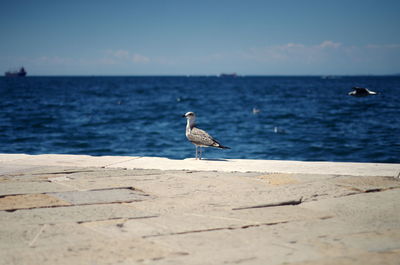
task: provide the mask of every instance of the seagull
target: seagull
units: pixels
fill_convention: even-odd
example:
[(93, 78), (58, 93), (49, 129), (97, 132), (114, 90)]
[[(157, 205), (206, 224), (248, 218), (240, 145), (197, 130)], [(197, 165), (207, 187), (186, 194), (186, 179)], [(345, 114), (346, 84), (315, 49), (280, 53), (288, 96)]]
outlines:
[[(186, 136), (188, 140), (196, 146), (196, 159), (202, 160), (201, 159), (202, 150), (201, 147), (214, 147), (222, 149), (230, 149), (230, 147), (224, 146), (222, 145), (205, 131), (200, 129), (195, 126), (195, 122), (196, 116), (194, 112), (188, 112), (181, 117), (186, 117), (187, 121), (186, 130)], [(198, 152), (198, 148), (200, 149)]]
[(252, 111), (254, 115), (258, 114), (261, 110), (255, 107), (254, 107)]
[(363, 97), (371, 95), (375, 95), (378, 93), (368, 90), (370, 89), (359, 87), (353, 87), (353, 91), (352, 91), (347, 94), (352, 96), (359, 97)]

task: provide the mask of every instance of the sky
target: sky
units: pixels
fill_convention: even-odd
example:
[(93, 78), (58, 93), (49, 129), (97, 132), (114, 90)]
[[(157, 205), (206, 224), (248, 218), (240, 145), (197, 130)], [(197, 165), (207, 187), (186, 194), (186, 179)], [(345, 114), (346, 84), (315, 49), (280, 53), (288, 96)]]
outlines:
[(45, 0), (2, 1), (0, 12), (0, 72), (24, 65), (30, 75), (215, 75), (235, 72), (242, 75), (369, 75), (400, 74), (400, 1), (396, 0), (270, 0), (259, 1), (255, 0), (125, 0), (106, 1), (100, 0), (71, 0), (67, 1)]

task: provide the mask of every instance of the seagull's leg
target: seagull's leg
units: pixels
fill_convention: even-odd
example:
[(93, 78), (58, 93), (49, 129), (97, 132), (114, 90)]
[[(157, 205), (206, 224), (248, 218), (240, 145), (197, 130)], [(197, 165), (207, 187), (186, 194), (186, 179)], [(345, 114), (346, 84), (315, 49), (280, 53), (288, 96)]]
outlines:
[(195, 159), (197, 160), (198, 156), (198, 147), (199, 146), (195, 145), (196, 149)]
[(200, 145), (200, 161), (202, 158), (201, 159), (202, 156), (202, 147)]

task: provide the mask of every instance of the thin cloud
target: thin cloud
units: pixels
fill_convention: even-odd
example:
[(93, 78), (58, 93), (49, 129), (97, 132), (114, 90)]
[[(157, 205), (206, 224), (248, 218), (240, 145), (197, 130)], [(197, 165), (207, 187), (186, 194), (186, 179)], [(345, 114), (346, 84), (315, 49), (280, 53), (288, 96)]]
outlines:
[(339, 42), (335, 42), (331, 40), (326, 40), (318, 44), (312, 45), (307, 45), (299, 43), (290, 43), (279, 45), (272, 45), (256, 48), (252, 48), (241, 53), (243, 58), (245, 59), (264, 62), (318, 62), (331, 60), (335, 58), (336, 60), (341, 58), (344, 60), (353, 58), (352, 55), (363, 56), (368, 57), (368, 50), (373, 49), (381, 49), (383, 54), (391, 50), (400, 49), (400, 44), (394, 44), (378, 45), (370, 44), (366, 46), (346, 46)]
[(400, 49), (400, 44), (385, 44), (381, 45), (373, 44), (369, 44), (365, 47), (367, 48), (374, 49)]
[(150, 62), (150, 58), (141, 54), (137, 53), (133, 53), (127, 50), (119, 49), (117, 50), (106, 50), (105, 55), (106, 53), (106, 57), (111, 57), (115, 63), (122, 62), (145, 63), (149, 63)]
[(395, 72), (400, 68), (400, 44), (387, 44), (351, 45), (347, 45), (331, 40), (326, 40), (316, 44), (289, 43), (278, 45), (270, 45), (262, 47), (251, 48), (240, 52), (238, 56), (249, 65), (257, 65), (259, 69), (265, 69), (270, 72), (303, 73), (312, 73), (317, 74), (324, 73), (333, 73), (344, 74), (353, 73), (357, 74), (364, 73), (374, 73), (379, 74)]
[(70, 58), (63, 57), (57, 56), (41, 56), (31, 59), (29, 59), (27, 60), (36, 65), (70, 65), (74, 63), (75, 61), (74, 59)]
[(338, 42), (335, 42), (328, 40), (324, 41), (320, 44), (316, 46), (318, 47), (323, 48), (339, 48), (342, 44)]
[(304, 48), (305, 46), (305, 45), (297, 43), (289, 43), (281, 46), (283, 47), (281, 48), (290, 48), (288, 49), (293, 48)]
[(110, 50), (106, 51), (106, 52), (113, 57), (121, 59), (128, 59), (130, 55), (130, 52), (125, 50)]
[(131, 55), (131, 58), (132, 62), (137, 63), (146, 63), (150, 62), (150, 59), (147, 57), (140, 54), (135, 54)]

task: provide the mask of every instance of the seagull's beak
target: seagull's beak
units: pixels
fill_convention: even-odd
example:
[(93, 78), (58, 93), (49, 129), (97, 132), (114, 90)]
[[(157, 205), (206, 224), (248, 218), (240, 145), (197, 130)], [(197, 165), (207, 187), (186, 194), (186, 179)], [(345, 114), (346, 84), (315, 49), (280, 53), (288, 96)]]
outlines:
[(182, 117), (186, 117), (185, 113), (183, 116), (182, 114)]

